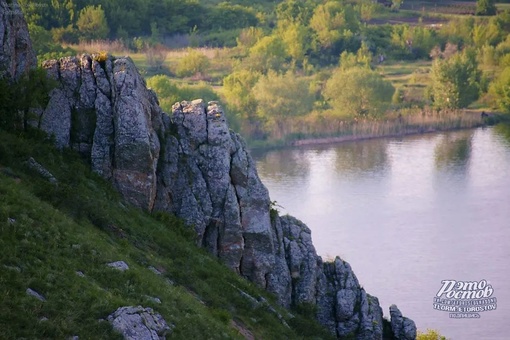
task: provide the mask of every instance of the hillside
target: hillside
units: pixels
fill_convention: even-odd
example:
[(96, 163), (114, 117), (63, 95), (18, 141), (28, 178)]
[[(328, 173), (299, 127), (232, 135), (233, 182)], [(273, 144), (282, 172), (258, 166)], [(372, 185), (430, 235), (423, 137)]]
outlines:
[[(72, 151), (61, 152), (51, 147), (51, 142), (25, 134), (12, 134), (2, 131), (0, 137), (0, 291), (0, 325), (3, 339), (24, 338), (67, 338), (75, 335), (83, 339), (115, 338), (116, 334), (104, 319), (120, 306), (141, 306), (154, 308), (172, 327), (172, 338), (180, 339), (265, 338), (330, 338), (329, 334), (305, 315), (292, 311), (293, 315), (277, 306), (273, 298), (225, 267), (203, 250), (198, 249), (193, 242), (193, 236), (176, 217), (161, 213), (152, 216), (126, 204), (109, 184), (88, 170), (88, 166)], [(57, 178), (53, 184), (28, 166), (27, 161), (32, 156)], [(129, 266), (129, 270), (123, 272), (110, 268), (107, 263), (124, 260)], [(47, 298), (44, 303), (25, 293), (29, 287)], [(152, 268), (162, 273), (158, 276)]]

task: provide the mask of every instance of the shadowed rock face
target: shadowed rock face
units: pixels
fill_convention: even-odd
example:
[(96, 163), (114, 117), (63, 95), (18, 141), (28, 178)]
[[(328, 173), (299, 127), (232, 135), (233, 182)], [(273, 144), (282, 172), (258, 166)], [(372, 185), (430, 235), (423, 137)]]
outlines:
[[(325, 264), (317, 254), (313, 245), (309, 228), (294, 217), (278, 215), (271, 207), (267, 188), (260, 182), (255, 165), (241, 137), (229, 129), (221, 107), (215, 102), (205, 103), (201, 100), (176, 103), (170, 116), (161, 111), (155, 93), (147, 88), (130, 58), (112, 58), (99, 62), (95, 56), (84, 55), (76, 58), (68, 58), (44, 62), (49, 74), (62, 85), (51, 92), (51, 99), (36, 123), (44, 130), (53, 135), (59, 147), (72, 147), (91, 160), (92, 169), (115, 185), (127, 201), (145, 210), (167, 211), (180, 217), (197, 232), (197, 242), (222, 260), (228, 267), (276, 295), (280, 304), (287, 307), (305, 303), (317, 306), (317, 319), (339, 337), (353, 336), (357, 339), (382, 339), (382, 311), (376, 298), (369, 295), (361, 287), (349, 264), (339, 258)], [(409, 328), (410, 322), (398, 322), (396, 333), (403, 334), (402, 328)]]
[(28, 29), (20, 7), (17, 0), (0, 0), (0, 78), (8, 78), (14, 80), (18, 79), (30, 69), (37, 65), (36, 55), (33, 51)]

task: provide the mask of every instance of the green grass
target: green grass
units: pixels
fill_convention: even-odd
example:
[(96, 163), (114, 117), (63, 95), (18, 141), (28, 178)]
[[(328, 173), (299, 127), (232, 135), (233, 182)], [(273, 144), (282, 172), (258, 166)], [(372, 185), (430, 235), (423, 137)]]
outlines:
[[(328, 334), (312, 320), (294, 311), (296, 317), (291, 319), (288, 312), (275, 306), (292, 328), (287, 328), (264, 306), (254, 307), (240, 294), (239, 289), (255, 297), (263, 296), (275, 305), (272, 297), (235, 274), (194, 244), (192, 234), (176, 217), (165, 214), (151, 215), (127, 206), (109, 184), (88, 170), (88, 166), (71, 150), (58, 151), (40, 137), (19, 134), (15, 135), (0, 130), (0, 307), (0, 327), (3, 339), (28, 338), (65, 338), (76, 335), (84, 339), (120, 338), (103, 319), (122, 305), (141, 305), (154, 308), (170, 324), (176, 325), (171, 338), (184, 339), (212, 339), (243, 338), (233, 325), (233, 320), (242, 325), (256, 337), (269, 339), (328, 338)], [(58, 185), (52, 184), (27, 167), (24, 162), (32, 156), (58, 179)], [(124, 260), (131, 267), (127, 272), (122, 272), (106, 267), (107, 262)], [(42, 302), (26, 294), (26, 288), (32, 288), (46, 297), (47, 301)], [(148, 270), (149, 265), (158, 268), (164, 275), (159, 276)], [(147, 296), (161, 298), (162, 304), (153, 303)], [(77, 276), (76, 271), (84, 272), (85, 277)]]

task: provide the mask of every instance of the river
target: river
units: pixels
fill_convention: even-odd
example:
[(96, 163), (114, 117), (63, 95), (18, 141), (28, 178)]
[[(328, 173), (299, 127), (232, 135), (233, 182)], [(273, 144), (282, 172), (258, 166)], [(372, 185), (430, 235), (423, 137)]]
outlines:
[[(435, 329), (448, 338), (453, 340), (510, 339), (510, 214), (510, 134), (504, 126), (398, 138), (378, 139), (321, 146), (292, 148), (253, 153), (261, 179), (269, 189), (271, 199), (276, 201), (282, 214), (288, 213), (300, 219), (310, 227), (317, 252), (325, 259), (332, 259), (337, 255), (350, 263), (361, 284), (369, 293), (378, 297), (385, 315), (389, 315), (388, 307), (394, 302), (403, 313), (415, 321), (419, 330)], [(477, 313), (479, 318), (451, 318), (449, 312), (434, 309), (434, 300), (444, 280), (479, 282), (481, 288), (491, 285), (497, 309)]]

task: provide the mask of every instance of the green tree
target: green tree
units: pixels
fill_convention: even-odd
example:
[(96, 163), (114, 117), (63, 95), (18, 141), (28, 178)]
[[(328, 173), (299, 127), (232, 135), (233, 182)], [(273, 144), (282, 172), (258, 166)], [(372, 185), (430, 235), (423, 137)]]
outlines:
[(313, 14), (314, 9), (316, 6), (315, 0), (309, 0), (305, 1), (299, 0), (285, 0), (280, 3), (276, 8), (276, 15), (279, 22), (284, 22), (288, 23), (293, 22), (298, 22), (304, 24), (308, 22)]
[(499, 109), (507, 113), (510, 113), (510, 67), (505, 67), (498, 77), (492, 82), (489, 88), (489, 92), (493, 97)]
[(229, 2), (222, 2), (212, 8), (204, 18), (203, 29), (224, 30), (248, 27), (253, 26), (253, 27), (258, 25), (258, 19), (255, 10), (252, 8), (234, 4), (230, 4)]
[(222, 95), (223, 99), (227, 104), (228, 112), (232, 114), (233, 118), (229, 121), (237, 126), (245, 136), (263, 136), (260, 126), (260, 123), (256, 116), (257, 108), (257, 102), (252, 91), (261, 75), (259, 72), (254, 72), (246, 69), (242, 69), (234, 72), (224, 78)]
[(261, 76), (253, 89), (253, 95), (257, 103), (257, 121), (261, 126), (262, 136), (270, 136), (277, 139), (284, 138), (290, 131), (289, 126), (291, 121), (295, 120), (295, 116), (302, 116), (312, 112), (315, 97), (310, 90), (310, 83), (306, 78), (297, 77), (291, 70), (284, 74), (279, 74), (272, 70), (270, 70), (267, 75)]
[(359, 14), (353, 10), (352, 6), (347, 5), (340, 2), (333, 1), (329, 1), (324, 4), (317, 7), (310, 21), (310, 26), (315, 32), (320, 46), (324, 48), (330, 48), (337, 43), (343, 38), (350, 37), (359, 30)]
[(310, 83), (304, 78), (297, 77), (293, 72), (289, 71), (284, 74), (279, 74), (274, 71), (269, 71), (267, 75), (260, 77), (253, 89), (253, 93), (258, 105), (258, 112), (259, 116), (269, 119), (276, 117), (294, 116), (307, 114), (313, 109), (314, 97), (310, 92)]
[(77, 26), (82, 36), (82, 38), (86, 40), (103, 39), (107, 38), (109, 31), (109, 29), (103, 8), (99, 5), (97, 6), (88, 6), (84, 8), (80, 11), (79, 16), (77, 22)]
[(327, 82), (324, 92), (324, 97), (330, 104), (335, 114), (340, 115), (347, 115), (354, 116), (359, 115), (363, 116), (370, 115), (380, 115), (384, 113), (391, 102), (394, 91), (394, 88), (389, 81), (385, 80), (378, 73), (367, 68), (359, 67), (354, 67), (347, 69), (338, 68)]
[(225, 77), (223, 81), (223, 92), (224, 98), (229, 106), (230, 107), (235, 109), (242, 117), (244, 119), (248, 118), (250, 114), (254, 114), (256, 110), (256, 101), (253, 95), (252, 89), (256, 85), (258, 80), (261, 75), (260, 73), (247, 70), (238, 70)]
[(447, 59), (436, 59), (433, 64), (431, 70), (431, 81), (430, 94), (435, 107), (440, 108), (465, 108), (472, 102), (478, 98), (480, 90), (480, 82), (481, 72), (479, 71), (475, 53), (465, 49), (462, 53), (458, 53)]
[(269, 69), (278, 70), (283, 68), (285, 60), (287, 56), (285, 45), (280, 37), (276, 35), (269, 36), (266, 36), (257, 41), (258, 42), (249, 49), (249, 58), (245, 61), (247, 67), (257, 71), (266, 73)]
[(292, 58), (294, 63), (302, 63), (308, 51), (311, 47), (311, 37), (308, 28), (298, 22), (290, 23), (284, 27), (283, 26), (278, 29), (280, 37), (285, 45), (286, 53), (288, 55)]
[(497, 9), (495, 5), (495, 1), (493, 0), (477, 0), (476, 9), (476, 15), (483, 15), (485, 16), (490, 15), (494, 15), (497, 13)]

